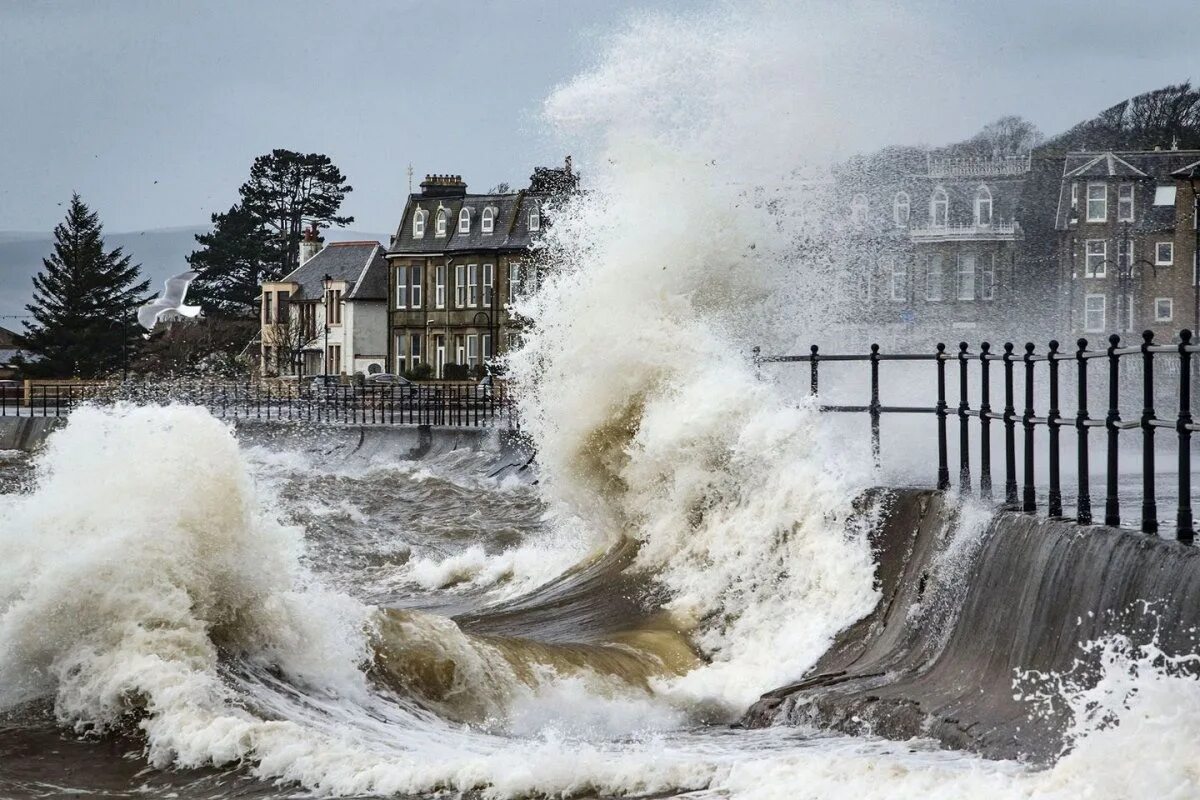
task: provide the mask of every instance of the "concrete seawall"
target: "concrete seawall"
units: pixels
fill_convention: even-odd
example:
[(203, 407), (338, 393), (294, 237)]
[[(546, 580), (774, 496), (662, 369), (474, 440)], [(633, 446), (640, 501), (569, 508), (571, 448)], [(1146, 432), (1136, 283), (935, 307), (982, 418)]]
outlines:
[(52, 432), (65, 425), (65, 418), (47, 417), (0, 417), (0, 450), (14, 450), (30, 452), (41, 446)]
[(1196, 653), (1195, 629), (1200, 622), (1200, 550), (1136, 532), (1043, 519), (1011, 512), (995, 515), (980, 538), (959, 536), (960, 515), (937, 492), (909, 490), (894, 493), (888, 513), (873, 535), (879, 558), (877, 576), (883, 597), (874, 612), (845, 632), (803, 681), (767, 694), (745, 716), (746, 725), (817, 723), (852, 733), (870, 732), (897, 739), (931, 735), (948, 746), (976, 751), (990, 757), (1047, 761), (1062, 750), (1065, 714), (1035, 715), (1030, 705), (1014, 698), (1013, 682), (1019, 671), (1067, 672), (1079, 661), (1095, 666), (1081, 645), (1115, 632), (1129, 636), (1138, 645), (1154, 640), (1167, 654)]

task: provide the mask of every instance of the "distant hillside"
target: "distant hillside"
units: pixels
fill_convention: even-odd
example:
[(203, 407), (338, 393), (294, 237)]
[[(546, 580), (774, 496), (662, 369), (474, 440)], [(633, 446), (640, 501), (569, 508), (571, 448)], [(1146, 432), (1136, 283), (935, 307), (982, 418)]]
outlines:
[[(21, 331), (21, 320), (6, 317), (26, 314), (25, 306), (32, 298), (32, 276), (41, 269), (43, 259), (53, 251), (53, 239), (49, 233), (13, 231), (0, 231), (0, 326)], [(154, 290), (160, 289), (162, 280), (187, 268), (185, 257), (196, 248), (194, 235), (207, 231), (209, 226), (192, 226), (120, 233), (105, 233), (105, 241), (108, 248), (122, 246), (142, 267), (144, 275), (151, 279)], [(376, 240), (386, 244), (388, 234), (367, 233), (351, 230), (330, 230), (324, 232), (328, 241), (361, 240)]]

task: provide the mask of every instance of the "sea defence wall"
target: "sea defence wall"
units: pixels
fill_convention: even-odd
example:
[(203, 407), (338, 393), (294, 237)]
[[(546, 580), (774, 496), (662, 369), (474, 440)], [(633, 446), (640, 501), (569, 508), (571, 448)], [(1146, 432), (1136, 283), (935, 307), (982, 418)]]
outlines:
[(0, 450), (32, 451), (38, 448), (53, 431), (65, 425), (66, 419), (53, 417), (0, 417)]
[(869, 732), (898, 739), (930, 735), (950, 747), (973, 750), (989, 757), (1049, 761), (1062, 750), (1066, 714), (1034, 714), (1030, 703), (1015, 698), (1014, 679), (1023, 671), (1088, 673), (1095, 660), (1081, 645), (1113, 633), (1125, 634), (1139, 645), (1154, 640), (1168, 655), (1197, 652), (1196, 627), (1200, 620), (1200, 550), (1146, 534), (1006, 512), (994, 516), (980, 535), (963, 531), (963, 515), (936, 491), (907, 490), (891, 493), (883, 519), (873, 534), (881, 599), (874, 612), (844, 632), (803, 681), (768, 693), (746, 713), (745, 725), (816, 723), (851, 733)]

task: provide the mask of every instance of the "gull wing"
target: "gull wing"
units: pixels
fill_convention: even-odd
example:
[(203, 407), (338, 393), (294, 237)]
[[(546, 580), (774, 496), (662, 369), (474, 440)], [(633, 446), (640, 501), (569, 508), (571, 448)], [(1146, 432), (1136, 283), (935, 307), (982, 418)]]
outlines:
[(179, 306), (184, 302), (189, 285), (198, 274), (194, 271), (187, 271), (166, 279), (165, 288), (159, 299), (166, 301), (172, 306)]

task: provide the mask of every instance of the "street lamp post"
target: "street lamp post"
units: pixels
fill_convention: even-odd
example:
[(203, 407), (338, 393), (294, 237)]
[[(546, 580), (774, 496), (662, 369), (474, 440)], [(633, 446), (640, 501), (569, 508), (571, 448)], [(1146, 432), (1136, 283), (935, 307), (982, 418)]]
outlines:
[(334, 281), (331, 275), (325, 274), (322, 281), (322, 285), (324, 290), (324, 346), (323, 361), (325, 377), (324, 380), (328, 381), (329, 369), (329, 352), (330, 316), (330, 300)]

